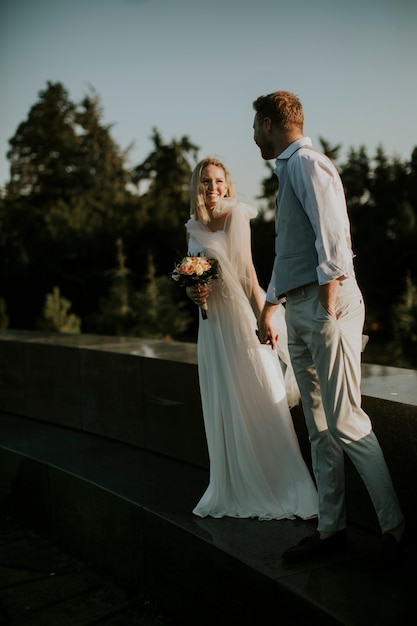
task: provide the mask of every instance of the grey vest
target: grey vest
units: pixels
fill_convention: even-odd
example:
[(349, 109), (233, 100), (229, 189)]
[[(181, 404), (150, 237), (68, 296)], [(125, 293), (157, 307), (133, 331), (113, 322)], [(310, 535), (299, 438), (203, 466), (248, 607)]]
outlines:
[[(276, 294), (280, 296), (295, 288), (317, 281), (317, 275), (318, 257), (315, 246), (316, 237), (310, 222), (300, 202), (296, 196), (288, 175), (288, 162), (296, 153), (295, 151), (289, 158), (280, 174), (276, 213), (276, 241), (275, 250), (276, 254), (274, 266), (275, 270), (275, 284)], [(316, 150), (308, 146), (301, 146), (305, 148)]]

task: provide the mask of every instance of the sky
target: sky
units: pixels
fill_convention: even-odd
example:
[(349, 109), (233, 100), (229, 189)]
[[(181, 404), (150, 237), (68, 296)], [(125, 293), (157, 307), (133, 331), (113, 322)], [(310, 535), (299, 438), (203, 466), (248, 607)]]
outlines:
[(0, 188), (9, 178), (8, 143), (48, 82), (62, 82), (73, 102), (79, 102), (93, 87), (103, 107), (103, 123), (112, 124), (111, 134), (121, 149), (131, 148), (128, 166), (140, 164), (152, 152), (151, 132), (156, 127), (165, 143), (186, 136), (199, 147), (198, 157), (215, 156), (222, 160), (231, 172), (241, 201), (255, 204), (268, 171), (253, 140), (253, 101), (259, 96), (281, 89), (295, 92), (304, 104), (305, 132), (319, 148), (319, 136), (333, 145), (342, 144), (341, 159), (353, 148), (364, 146), (372, 157), (380, 144), (388, 156), (408, 160), (417, 144), (417, 2), (411, 0), (185, 0), (0, 0)]

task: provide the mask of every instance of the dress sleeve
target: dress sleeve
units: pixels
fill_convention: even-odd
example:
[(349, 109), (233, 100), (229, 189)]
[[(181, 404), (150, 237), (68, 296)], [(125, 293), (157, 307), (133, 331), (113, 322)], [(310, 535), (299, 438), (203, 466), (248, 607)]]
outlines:
[(234, 267), (247, 296), (250, 297), (252, 292), (252, 256), (251, 239), (250, 220), (257, 215), (257, 211), (249, 205), (242, 203), (236, 203), (229, 217), (230, 221), (228, 232), (229, 241), (230, 259)]

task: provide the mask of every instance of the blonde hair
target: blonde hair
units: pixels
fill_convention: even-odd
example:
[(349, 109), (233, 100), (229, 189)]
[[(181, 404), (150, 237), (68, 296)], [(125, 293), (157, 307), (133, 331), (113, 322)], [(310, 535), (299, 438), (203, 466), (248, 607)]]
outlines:
[(265, 96), (258, 97), (253, 103), (253, 107), (256, 112), (257, 119), (261, 122), (266, 118), (270, 118), (272, 122), (282, 129), (287, 130), (297, 126), (302, 132), (304, 123), (304, 117), (302, 105), (298, 97), (293, 93), (286, 91), (277, 91)]
[(223, 169), (227, 186), (227, 192), (226, 197), (228, 197), (236, 199), (236, 194), (234, 184), (229, 172), (223, 164), (217, 159), (213, 157), (204, 157), (196, 166), (192, 174), (190, 184), (190, 213), (197, 221), (201, 221), (206, 225), (209, 221), (210, 217), (205, 205), (205, 189), (201, 182), (201, 177), (203, 169), (209, 165), (213, 165), (222, 169)]

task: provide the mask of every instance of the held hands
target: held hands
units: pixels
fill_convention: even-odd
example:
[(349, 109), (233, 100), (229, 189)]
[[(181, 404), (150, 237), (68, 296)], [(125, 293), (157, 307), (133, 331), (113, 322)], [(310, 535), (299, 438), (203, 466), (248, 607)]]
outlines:
[(256, 333), (261, 344), (270, 345), (273, 350), (274, 350), (278, 341), (278, 336), (275, 332), (272, 326), (269, 330), (268, 328), (263, 329), (259, 328)]
[(278, 335), (274, 329), (271, 323), (272, 315), (277, 306), (266, 302), (264, 307), (259, 317), (258, 322), (258, 329), (256, 333), (261, 344), (270, 345), (273, 350), (274, 350), (278, 341)]

